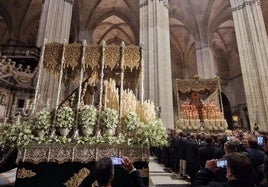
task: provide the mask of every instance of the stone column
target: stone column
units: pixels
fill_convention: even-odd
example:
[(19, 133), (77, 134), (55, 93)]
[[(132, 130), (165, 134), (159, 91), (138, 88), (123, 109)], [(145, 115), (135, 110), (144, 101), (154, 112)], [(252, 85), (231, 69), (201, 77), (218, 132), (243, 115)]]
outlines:
[(251, 129), (254, 125), (254, 123), (258, 123), (261, 130), (268, 130), (267, 124), (268, 100), (268, 76), (267, 72), (268, 66), (268, 41), (261, 9), (261, 2), (258, 0), (230, 0), (232, 8), (232, 11), (238, 47), (241, 67), (245, 89), (248, 110)]
[(44, 39), (47, 39), (47, 43), (57, 42), (59, 43), (63, 43), (64, 39), (69, 40), (70, 29), (72, 13), (73, 4), (73, 0), (44, 0), (39, 27), (37, 41), (37, 45), (38, 47), (42, 46)]
[(159, 105), (161, 108), (161, 118), (166, 127), (170, 128), (174, 127), (172, 88), (171, 68), (170, 49), (169, 22), (168, 4), (167, 0), (140, 0), (140, 42), (144, 47), (144, 56), (143, 54), (144, 62), (144, 98), (153, 100), (157, 108)]
[[(44, 39), (47, 39), (47, 43), (51, 43), (55, 42), (59, 43), (63, 43), (66, 38), (68, 44), (70, 32), (71, 18), (72, 16), (73, 0), (44, 0), (42, 10), (37, 39), (36, 45), (39, 47), (43, 45)], [(47, 99), (50, 98), (50, 105), (53, 109), (55, 105), (57, 92), (58, 82), (58, 76), (44, 70), (42, 76), (39, 93), (39, 99), (38, 103), (39, 105), (47, 103)], [(64, 93), (64, 91), (61, 92)]]
[(216, 68), (213, 56), (213, 53), (211, 49), (207, 43), (200, 41), (195, 41), (196, 49), (197, 64), (198, 76), (201, 78), (208, 79), (206, 78), (211, 78), (215, 77), (216, 72)]

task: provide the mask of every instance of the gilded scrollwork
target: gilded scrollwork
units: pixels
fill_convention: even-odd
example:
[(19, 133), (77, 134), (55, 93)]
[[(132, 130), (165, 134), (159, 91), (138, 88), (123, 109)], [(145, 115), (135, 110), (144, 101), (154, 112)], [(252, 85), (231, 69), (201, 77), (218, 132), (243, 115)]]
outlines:
[(31, 170), (28, 170), (24, 168), (20, 168), (22, 169), (18, 169), (17, 174), (17, 178), (23, 179), (24, 178), (30, 178), (36, 176), (36, 173)]
[(88, 68), (94, 69), (95, 67), (99, 66), (99, 64), (101, 61), (101, 47), (99, 45), (95, 44), (91, 44), (91, 45), (86, 46), (85, 51), (85, 67)]
[(58, 145), (40, 145), (36, 146), (27, 146), (24, 148), (19, 150), (17, 157), (17, 162), (21, 161), (24, 162), (28, 162), (32, 163), (37, 164), (41, 162), (54, 162), (58, 163), (71, 162), (76, 162), (87, 163), (91, 161), (95, 161), (97, 159), (108, 156), (128, 156), (132, 162), (141, 161), (149, 161), (149, 152), (148, 147), (132, 146), (111, 146), (105, 145), (99, 146), (75, 145), (77, 146), (70, 145), (66, 146)]
[(209, 91), (211, 93), (215, 92), (219, 87), (219, 80), (218, 78), (204, 79), (200, 79), (196, 77), (197, 78), (192, 79), (182, 80), (183, 79), (178, 79), (176, 80), (177, 84), (178, 91), (182, 93), (191, 92), (189, 91), (194, 91), (199, 92), (205, 90)]
[(82, 57), (82, 45), (78, 43), (72, 43), (74, 44), (70, 44), (66, 45), (66, 50), (64, 55), (65, 59), (65, 67), (70, 67), (72, 70), (78, 66), (78, 64), (80, 64)]
[(86, 176), (90, 174), (90, 171), (86, 168), (82, 168), (79, 172), (74, 174), (68, 181), (63, 184), (68, 187), (72, 187), (79, 186), (79, 185)]
[(104, 59), (105, 57), (105, 67), (110, 67), (112, 70), (115, 66), (119, 66), (120, 62), (120, 47), (114, 44), (110, 45), (107, 45), (105, 48)]
[(138, 69), (138, 68), (140, 64), (140, 47), (133, 45), (129, 45), (124, 48), (124, 68), (129, 67), (132, 72), (133, 67), (134, 68)]
[(55, 43), (51, 43), (46, 45), (44, 56), (44, 66), (48, 71), (55, 72), (55, 73), (59, 72), (60, 65), (62, 54), (63, 48), (63, 44)]
[[(122, 60), (123, 60), (123, 66), (125, 70), (126, 74), (125, 76), (127, 87), (135, 86), (132, 80), (137, 80), (141, 69), (141, 51), (139, 46), (132, 45), (124, 46), (124, 47), (117, 45), (113, 44), (105, 46), (102, 53), (102, 46), (96, 44), (92, 44), (88, 45), (86, 43), (85, 48), (84, 58), (85, 68), (85, 75), (93, 70), (99, 72), (101, 66), (103, 56), (105, 65), (104, 67), (106, 70), (104, 75), (108, 78), (112, 78), (120, 82), (120, 77), (112, 70), (118, 71)], [(80, 69), (80, 65), (82, 61), (83, 56), (83, 45), (80, 43), (67, 44), (65, 45), (57, 43), (50, 43), (45, 46), (44, 61), (44, 66), (45, 70), (53, 73), (58, 74), (60, 70), (63, 50), (65, 49), (64, 54), (64, 73), (71, 72), (67, 77), (71, 80), (75, 80), (80, 76), (72, 69)]]

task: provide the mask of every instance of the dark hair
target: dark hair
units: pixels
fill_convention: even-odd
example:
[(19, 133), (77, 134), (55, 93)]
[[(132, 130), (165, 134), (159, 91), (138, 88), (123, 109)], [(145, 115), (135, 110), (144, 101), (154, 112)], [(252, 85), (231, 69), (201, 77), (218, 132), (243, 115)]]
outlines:
[(229, 167), (232, 173), (236, 178), (240, 180), (245, 180), (247, 181), (251, 180), (253, 173), (253, 168), (252, 164), (250, 160), (245, 154), (236, 152), (232, 152), (234, 153), (231, 153), (226, 156), (227, 160), (227, 167)]
[(111, 158), (107, 157), (103, 157), (105, 158), (102, 158), (96, 162), (95, 173), (95, 177), (97, 181), (100, 186), (108, 185), (112, 180), (114, 175), (114, 166), (113, 166)]
[(257, 140), (258, 139), (254, 136), (250, 136), (249, 138), (248, 136), (248, 141), (249, 147), (254, 149), (258, 147)]
[(225, 150), (228, 154), (233, 152), (237, 152), (238, 151), (238, 147), (236, 141), (232, 140), (228, 140), (230, 141), (226, 141), (224, 144), (224, 148)]
[(209, 137), (206, 137), (206, 142), (208, 145), (212, 145), (213, 143), (213, 138)]

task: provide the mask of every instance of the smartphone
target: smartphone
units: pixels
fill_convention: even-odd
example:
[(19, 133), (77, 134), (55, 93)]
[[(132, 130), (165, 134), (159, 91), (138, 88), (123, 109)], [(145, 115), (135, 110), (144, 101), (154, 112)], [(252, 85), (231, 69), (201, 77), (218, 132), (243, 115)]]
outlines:
[(122, 165), (122, 157), (110, 157), (112, 161), (113, 165)]
[(263, 144), (263, 136), (257, 136), (257, 142), (259, 146), (262, 146)]
[(225, 168), (227, 166), (227, 162), (226, 158), (221, 158), (223, 159), (218, 159), (216, 163), (217, 167), (220, 168)]

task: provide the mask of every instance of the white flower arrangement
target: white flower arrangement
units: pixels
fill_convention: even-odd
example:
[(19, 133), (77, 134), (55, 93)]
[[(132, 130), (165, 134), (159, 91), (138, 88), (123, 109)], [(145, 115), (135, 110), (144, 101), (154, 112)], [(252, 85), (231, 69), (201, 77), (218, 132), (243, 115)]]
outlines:
[(21, 147), (29, 144), (34, 138), (33, 134), (32, 133), (31, 127), (29, 123), (25, 121), (23, 121), (22, 124), (18, 125), (14, 124), (8, 124), (6, 131), (5, 129), (2, 135), (1, 133), (1, 145), (3, 145), (9, 147)]
[(41, 112), (35, 113), (37, 114), (33, 117), (32, 122), (33, 127), (31, 128), (38, 130), (46, 130), (50, 128), (51, 127), (52, 119), (51, 121), (51, 116), (49, 112), (43, 109), (43, 110), (39, 111)]
[(149, 120), (147, 125), (142, 125), (139, 129), (135, 138), (134, 143), (135, 144), (143, 145), (158, 146), (163, 146), (168, 144), (167, 137), (168, 139), (168, 135), (166, 130), (162, 123), (161, 119), (156, 118), (151, 120)]
[(97, 123), (98, 118), (97, 115), (98, 117), (97, 109), (92, 105), (85, 105), (81, 107), (79, 113), (79, 126), (84, 127), (82, 126), (90, 127), (94, 127)]
[(102, 126), (108, 129), (115, 129), (116, 126), (119, 121), (118, 117), (118, 113), (115, 109), (107, 108), (103, 110), (100, 115), (100, 122)]
[(66, 128), (71, 129), (73, 127), (74, 123), (74, 113), (72, 109), (70, 107), (66, 106), (64, 107), (62, 107), (57, 111), (56, 116), (55, 127), (62, 128)]
[(124, 118), (123, 116), (122, 123), (123, 127), (128, 131), (133, 131), (135, 130), (140, 126), (141, 122), (139, 116), (135, 113), (133, 112), (129, 112)]

